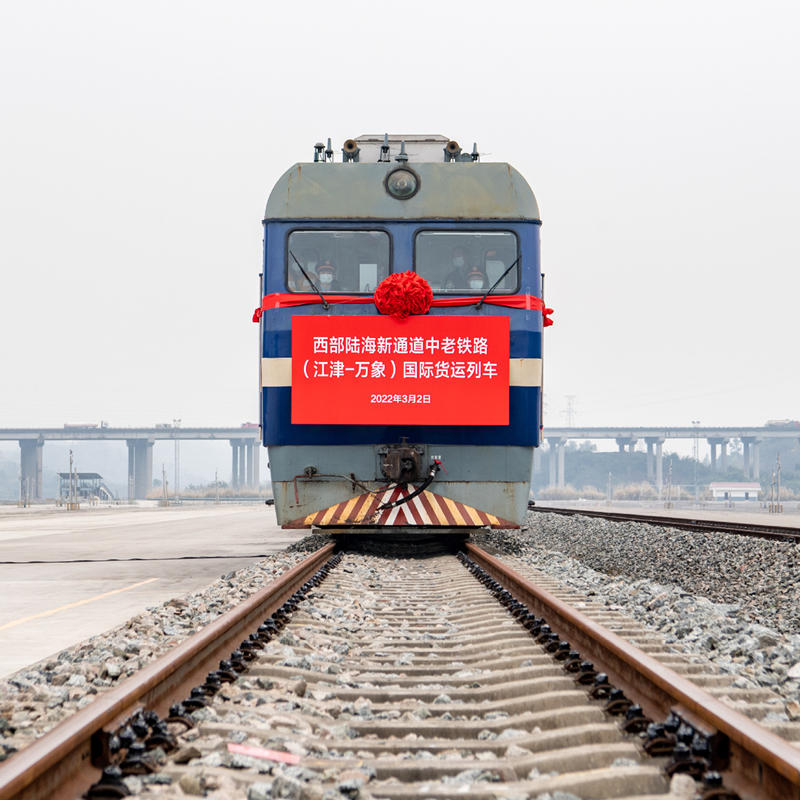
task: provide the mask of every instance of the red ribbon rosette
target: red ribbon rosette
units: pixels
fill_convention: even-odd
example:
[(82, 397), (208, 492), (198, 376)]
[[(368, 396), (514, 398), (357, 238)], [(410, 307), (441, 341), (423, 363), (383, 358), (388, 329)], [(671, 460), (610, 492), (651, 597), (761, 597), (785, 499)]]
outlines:
[(401, 273), (393, 273), (386, 277), (377, 287), (374, 294), (375, 305), (380, 313), (396, 319), (404, 319), (411, 315), (419, 315), (427, 313), (433, 301), (433, 292), (427, 281), (415, 272), (409, 271)]

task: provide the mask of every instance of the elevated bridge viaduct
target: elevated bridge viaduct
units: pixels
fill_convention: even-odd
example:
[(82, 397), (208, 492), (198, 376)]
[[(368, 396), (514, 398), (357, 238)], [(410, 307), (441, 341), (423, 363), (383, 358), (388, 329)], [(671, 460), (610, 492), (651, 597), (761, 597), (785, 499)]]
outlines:
[[(144, 499), (152, 487), (152, 450), (155, 440), (228, 440), (232, 451), (232, 487), (254, 489), (259, 485), (259, 463), (260, 441), (258, 427), (216, 427), (190, 428), (166, 426), (119, 428), (104, 426), (67, 426), (63, 428), (22, 428), (0, 429), (0, 441), (18, 441), (20, 448), (20, 467), (21, 477), (31, 499), (40, 499), (42, 495), (42, 451), (46, 441), (124, 440), (128, 448), (129, 499)], [(743, 444), (745, 478), (757, 480), (760, 473), (759, 444), (766, 439), (800, 439), (800, 428), (762, 427), (734, 427), (685, 426), (681, 427), (554, 427), (545, 429), (544, 438), (549, 445), (548, 462), (550, 485), (565, 486), (565, 446), (568, 441), (613, 439), (621, 452), (633, 452), (638, 442), (644, 440), (647, 450), (647, 476), (660, 491), (663, 486), (663, 444), (669, 439), (705, 439), (710, 448), (712, 471), (725, 472), (728, 442), (738, 438)]]
[(232, 452), (232, 487), (254, 489), (259, 486), (259, 466), (260, 440), (258, 427), (210, 427), (196, 428), (167, 426), (122, 428), (89, 425), (58, 428), (24, 428), (0, 429), (0, 441), (18, 441), (20, 448), (20, 474), (27, 496), (33, 499), (42, 499), (42, 453), (46, 441), (102, 441), (125, 440), (128, 450), (128, 499), (145, 499), (152, 486), (153, 460), (153, 445), (156, 440), (229, 440)]
[(633, 452), (638, 442), (644, 440), (647, 450), (647, 476), (660, 492), (663, 487), (663, 443), (669, 439), (705, 439), (710, 448), (712, 471), (725, 472), (727, 465), (727, 444), (734, 439), (740, 439), (743, 445), (744, 470), (746, 479), (758, 480), (760, 472), (759, 444), (766, 439), (800, 439), (800, 428), (788, 427), (712, 427), (699, 425), (682, 427), (577, 427), (545, 428), (544, 437), (549, 446), (549, 485), (562, 487), (566, 484), (565, 471), (565, 446), (568, 441), (614, 439), (620, 452)]

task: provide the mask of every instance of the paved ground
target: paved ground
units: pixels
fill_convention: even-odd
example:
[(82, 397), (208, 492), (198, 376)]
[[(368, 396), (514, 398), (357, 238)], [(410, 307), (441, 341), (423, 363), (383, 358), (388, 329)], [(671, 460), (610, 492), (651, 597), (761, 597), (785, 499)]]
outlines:
[[(122, 507), (76, 511), (28, 509), (23, 513), (0, 512), (0, 677), (119, 624), (148, 607), (205, 586), (221, 575), (246, 564), (255, 556), (276, 552), (298, 538), (277, 528), (273, 510), (260, 503), (251, 505), (182, 506), (167, 508)], [(186, 555), (207, 557), (180, 561)]]

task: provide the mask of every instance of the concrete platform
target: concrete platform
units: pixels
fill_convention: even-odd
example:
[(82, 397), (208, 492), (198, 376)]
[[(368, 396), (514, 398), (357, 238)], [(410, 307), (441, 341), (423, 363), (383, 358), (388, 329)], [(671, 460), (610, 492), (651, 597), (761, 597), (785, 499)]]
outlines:
[[(188, 505), (165, 508), (137, 507), (89, 508), (74, 512), (51, 508), (3, 509), (0, 517), (0, 677), (121, 623), (147, 608), (182, 594), (203, 588), (221, 575), (281, 549), (301, 537), (297, 532), (287, 533), (277, 527), (273, 509), (260, 503), (249, 505)], [(204, 557), (200, 559), (180, 560), (184, 556)]]

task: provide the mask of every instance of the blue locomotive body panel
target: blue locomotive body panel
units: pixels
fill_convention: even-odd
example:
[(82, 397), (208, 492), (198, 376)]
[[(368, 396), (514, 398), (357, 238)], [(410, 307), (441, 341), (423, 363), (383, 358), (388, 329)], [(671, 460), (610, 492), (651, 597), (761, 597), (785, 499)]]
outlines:
[[(339, 445), (396, 441), (405, 435), (409, 440), (443, 444), (513, 445), (535, 447), (540, 444), (540, 387), (510, 386), (510, 423), (506, 426), (427, 426), (291, 425), (291, 386), (262, 387), (262, 433), (264, 446), (302, 444)], [(541, 296), (541, 274), (539, 260), (539, 222), (495, 223), (488, 225), (482, 219), (424, 223), (385, 221), (381, 228), (389, 233), (393, 245), (391, 272), (399, 272), (413, 268), (413, 240), (418, 231), (499, 230), (514, 232), (518, 237), (521, 257), (521, 280), (520, 293)], [(290, 232), (299, 228), (306, 230), (376, 230), (376, 223), (333, 220), (299, 220), (286, 222), (266, 222), (265, 227), (265, 294), (286, 292), (286, 241)], [(454, 308), (431, 308), (429, 316), (462, 316), (466, 315), (507, 316), (510, 320), (510, 359), (542, 359), (542, 317), (541, 312), (507, 308), (485, 304), (477, 311), (474, 305)], [(291, 324), (293, 316), (327, 314), (361, 316), (374, 316), (378, 313), (373, 304), (357, 305), (332, 305), (326, 313), (319, 304), (275, 309), (265, 315), (262, 334), (262, 354), (264, 358), (291, 358)]]

